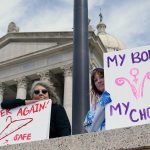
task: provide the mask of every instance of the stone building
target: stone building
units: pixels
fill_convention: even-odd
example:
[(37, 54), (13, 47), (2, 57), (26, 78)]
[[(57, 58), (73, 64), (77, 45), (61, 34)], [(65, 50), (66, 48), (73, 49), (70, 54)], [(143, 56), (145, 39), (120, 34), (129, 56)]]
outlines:
[[(56, 99), (63, 105), (67, 112), (70, 122), (72, 122), (72, 69), (73, 47), (73, 32), (67, 32), (63, 31), (59, 32), (19, 32), (19, 28), (15, 24), (14, 22), (11, 22), (8, 27), (8, 33), (0, 38), (0, 101), (7, 98), (13, 98), (30, 99), (28, 92), (30, 88), (32, 83), (36, 80), (45, 80), (50, 83), (52, 92)], [(89, 24), (89, 40), (90, 62), (90, 71), (96, 67), (103, 67), (103, 53), (114, 50), (120, 50), (124, 48), (122, 43), (116, 38), (106, 33), (106, 25), (102, 21), (102, 15), (100, 15), (100, 21), (97, 27), (98, 31), (97, 36), (91, 26)]]

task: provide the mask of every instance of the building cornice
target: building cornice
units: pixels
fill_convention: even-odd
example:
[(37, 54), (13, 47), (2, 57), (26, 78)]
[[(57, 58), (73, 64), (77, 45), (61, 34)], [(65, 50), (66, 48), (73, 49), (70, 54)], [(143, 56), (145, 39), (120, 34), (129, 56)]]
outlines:
[(0, 38), (0, 48), (6, 45), (11, 42), (56, 42), (63, 43), (68, 41), (72, 41), (73, 37), (73, 32), (19, 32), (17, 33), (9, 33), (4, 36)]

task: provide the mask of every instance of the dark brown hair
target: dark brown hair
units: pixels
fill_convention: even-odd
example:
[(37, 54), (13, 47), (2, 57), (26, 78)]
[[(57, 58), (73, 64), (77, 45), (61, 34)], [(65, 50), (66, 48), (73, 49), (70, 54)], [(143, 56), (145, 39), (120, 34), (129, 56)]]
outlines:
[(91, 83), (92, 89), (91, 87), (91, 92), (94, 92), (96, 94), (103, 94), (101, 93), (100, 92), (100, 90), (99, 92), (95, 85), (94, 79), (96, 74), (99, 74), (100, 76), (100, 77), (104, 78), (104, 69), (102, 68), (96, 68), (92, 71), (91, 78)]

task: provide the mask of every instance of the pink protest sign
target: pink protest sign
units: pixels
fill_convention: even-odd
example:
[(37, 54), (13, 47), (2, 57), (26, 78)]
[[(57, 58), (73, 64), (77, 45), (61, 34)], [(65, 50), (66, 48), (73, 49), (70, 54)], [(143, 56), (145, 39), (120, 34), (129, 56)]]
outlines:
[(141, 125), (145, 124), (150, 123), (150, 96), (149, 92), (150, 86), (150, 46), (146, 46), (142, 47), (134, 48), (131, 49), (113, 52), (108, 53), (104, 54), (104, 59), (105, 81), (105, 88), (108, 93), (109, 91), (112, 101), (112, 103), (108, 104), (106, 108), (106, 130), (111, 129)]
[(1, 109), (0, 110), (0, 120), (1, 124), (0, 129), (0, 146), (11, 144), (14, 144), (28, 142), (39, 140), (48, 139), (49, 137), (50, 118), (51, 110), (51, 100), (45, 100), (33, 104), (24, 106), (9, 110)]

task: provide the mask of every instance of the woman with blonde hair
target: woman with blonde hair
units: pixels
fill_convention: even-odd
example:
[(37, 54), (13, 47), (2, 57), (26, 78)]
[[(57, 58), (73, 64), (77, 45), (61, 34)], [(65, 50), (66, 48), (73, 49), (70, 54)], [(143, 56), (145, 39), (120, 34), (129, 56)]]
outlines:
[(51, 99), (52, 101), (51, 116), (50, 125), (50, 129), (49, 138), (61, 137), (64, 136), (71, 135), (71, 127), (65, 110), (61, 105), (57, 104), (57, 102), (54, 98), (52, 94), (50, 89), (50, 85), (47, 82), (43, 81), (35, 81), (32, 86), (30, 92), (31, 100), (14, 99), (12, 100), (3, 100), (2, 104), (1, 102), (1, 107), (4, 109), (11, 109), (19, 106), (26, 105), (37, 102), (43, 100)]
[(101, 131), (105, 129), (105, 106), (109, 103), (111, 102), (110, 95), (109, 93), (105, 91), (104, 76), (104, 69), (102, 68), (97, 68), (93, 70), (91, 76), (91, 84), (90, 101), (90, 109), (87, 114), (85, 118), (84, 125), (85, 128), (87, 132), (96, 132)]

